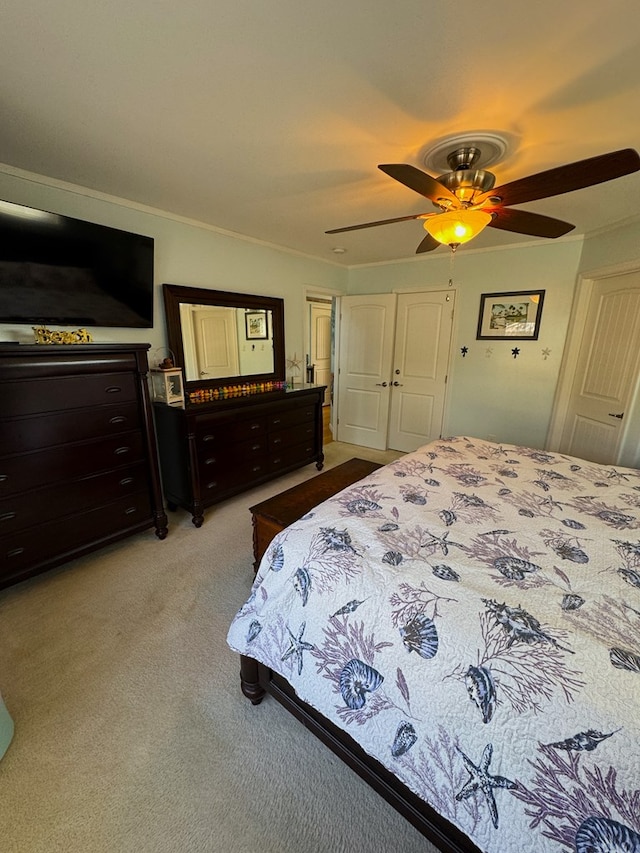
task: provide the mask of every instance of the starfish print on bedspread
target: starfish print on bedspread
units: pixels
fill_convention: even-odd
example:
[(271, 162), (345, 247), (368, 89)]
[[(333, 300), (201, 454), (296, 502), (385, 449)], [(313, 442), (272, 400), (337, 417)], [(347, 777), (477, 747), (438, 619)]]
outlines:
[(290, 643), (289, 647), (282, 656), (280, 660), (285, 661), (290, 657), (295, 655), (297, 662), (298, 675), (301, 675), (303, 667), (303, 651), (315, 649), (314, 645), (307, 642), (302, 639), (306, 626), (306, 621), (301, 624), (297, 637), (293, 634), (287, 625), (287, 629), (290, 639)]
[(488, 772), (494, 747), (490, 743), (485, 746), (479, 765), (474, 764), (468, 756), (458, 748), (470, 777), (463, 787), (456, 795), (456, 800), (460, 801), (473, 796), (478, 790), (482, 793), (489, 809), (494, 828), (498, 828), (499, 818), (493, 790), (497, 788), (515, 789), (518, 784), (502, 776), (492, 775)]

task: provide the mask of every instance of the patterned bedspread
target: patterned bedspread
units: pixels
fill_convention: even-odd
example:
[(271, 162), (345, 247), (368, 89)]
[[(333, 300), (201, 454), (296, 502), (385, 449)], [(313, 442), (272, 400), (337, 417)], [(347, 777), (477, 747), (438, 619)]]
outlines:
[(464, 832), (486, 853), (573, 851), (580, 853), (640, 853), (640, 470), (609, 467), (543, 451), (458, 437), (434, 442), (377, 471), (322, 504), (276, 537), (265, 554), (250, 597), (233, 621), (227, 641), (234, 650), (257, 659), (284, 676), (303, 699), (344, 730), (421, 797)]

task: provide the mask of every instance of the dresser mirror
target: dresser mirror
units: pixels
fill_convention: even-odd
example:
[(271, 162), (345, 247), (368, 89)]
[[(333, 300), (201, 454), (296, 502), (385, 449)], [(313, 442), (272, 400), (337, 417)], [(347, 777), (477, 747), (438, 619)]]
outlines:
[(166, 314), (169, 348), (172, 352), (175, 364), (183, 369), (186, 389), (211, 388), (253, 382), (283, 381), (285, 377), (284, 336), (284, 300), (279, 298), (168, 284), (163, 284), (163, 294)]

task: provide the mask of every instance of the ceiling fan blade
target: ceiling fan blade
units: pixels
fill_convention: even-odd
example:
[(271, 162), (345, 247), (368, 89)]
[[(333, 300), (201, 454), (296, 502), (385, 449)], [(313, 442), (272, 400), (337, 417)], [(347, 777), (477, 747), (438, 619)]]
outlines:
[(448, 188), (426, 173), (408, 164), (382, 164), (377, 167), (396, 180), (437, 204), (439, 199), (455, 203), (457, 208), (459, 203), (457, 198)]
[(545, 171), (503, 185), (487, 192), (477, 200), (478, 205), (490, 198), (498, 197), (503, 205), (513, 205), (570, 192), (614, 179), (634, 172), (640, 169), (640, 157), (634, 149), (624, 149), (586, 159)]
[(416, 254), (428, 252), (438, 248), (442, 244), (433, 238), (430, 234), (426, 234), (416, 250)]
[(429, 215), (430, 214), (416, 214), (414, 215), (410, 215), (377, 221), (376, 221), (329, 230), (324, 233), (328, 234), (339, 233), (373, 227), (397, 222), (413, 220)]
[(484, 208), (494, 216), (488, 226), (507, 231), (539, 237), (554, 238), (562, 236), (575, 228), (575, 226), (561, 220), (525, 211), (509, 208), (498, 207), (496, 208)]

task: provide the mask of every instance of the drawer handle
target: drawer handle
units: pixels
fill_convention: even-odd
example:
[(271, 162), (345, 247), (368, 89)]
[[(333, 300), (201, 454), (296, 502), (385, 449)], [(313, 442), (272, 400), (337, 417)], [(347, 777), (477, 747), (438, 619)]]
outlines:
[(125, 510), (125, 514), (129, 515), (133, 514), (137, 512), (137, 507), (133, 506), (126, 509)]
[(216, 480), (212, 482), (208, 483), (206, 487), (208, 489), (212, 489), (217, 488), (218, 485)]
[(9, 479), (8, 475), (0, 475), (0, 482), (4, 482), (8, 480)]
[(276, 438), (273, 440), (273, 444), (276, 445), (281, 443), (282, 441), (282, 439), (280, 438)]
[(122, 391), (122, 388), (119, 386), (108, 386), (105, 390), (105, 392), (110, 394), (113, 393), (118, 393)]
[(124, 478), (119, 481), (119, 485), (123, 486), (128, 485), (134, 482), (134, 478), (132, 477), (127, 477), (125, 478)]
[(8, 521), (13, 519), (17, 516), (15, 512), (7, 512), (1, 515), (0, 516), (0, 521)]
[(252, 470), (253, 473), (257, 473), (261, 471), (263, 467), (258, 465), (253, 467)]
[(216, 459), (215, 457), (211, 457), (206, 459), (204, 464), (207, 465), (212, 465), (216, 463)]
[(14, 549), (7, 552), (7, 557), (15, 557), (19, 556), (24, 553), (24, 549), (23, 547), (19, 547)]
[(208, 434), (204, 436), (203, 435), (202, 441), (204, 442), (208, 442), (214, 440), (215, 436), (212, 434)]
[(252, 430), (256, 430), (260, 428), (260, 424), (259, 423), (255, 423), (251, 425), (250, 429)]
[(262, 445), (260, 444), (255, 444), (251, 447), (253, 451), (257, 451), (261, 449)]
[(124, 416), (120, 415), (121, 416), (116, 416), (112, 417), (109, 421), (110, 424), (117, 424), (122, 423), (126, 421), (126, 419)]
[(273, 464), (280, 464), (282, 460), (278, 457), (277, 457), (273, 459)]
[(281, 423), (281, 419), (279, 418), (274, 418), (272, 422), (275, 425), (277, 425)]
[(126, 454), (130, 452), (131, 448), (127, 446), (123, 446), (118, 448), (114, 451), (115, 456), (116, 455), (122, 455)]

